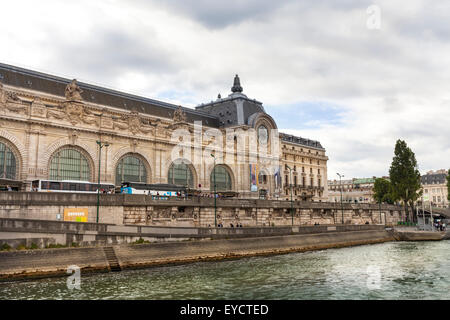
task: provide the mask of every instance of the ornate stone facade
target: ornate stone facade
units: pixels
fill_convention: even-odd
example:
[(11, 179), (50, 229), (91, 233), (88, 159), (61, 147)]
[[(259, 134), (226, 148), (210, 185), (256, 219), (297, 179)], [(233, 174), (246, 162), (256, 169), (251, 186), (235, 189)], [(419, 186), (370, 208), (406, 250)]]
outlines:
[[(240, 87), (226, 98), (219, 98), (211, 103), (200, 105), (195, 110), (93, 86), (42, 74), (32, 71), (0, 64), (0, 142), (9, 147), (16, 160), (16, 180), (26, 182), (24, 189), (29, 189), (32, 180), (50, 179), (52, 158), (67, 147), (76, 150), (86, 159), (89, 181), (96, 182), (98, 178), (99, 150), (96, 141), (108, 142), (108, 146), (101, 150), (100, 181), (116, 184), (119, 164), (128, 154), (138, 159), (146, 173), (144, 183), (168, 183), (169, 170), (176, 157), (187, 160), (195, 182), (195, 188), (204, 191), (212, 190), (212, 174), (215, 160), (209, 154), (216, 154), (216, 165), (222, 166), (229, 176), (232, 191), (238, 192), (240, 197), (256, 198), (261, 196), (260, 190), (265, 190), (265, 197), (271, 199), (290, 199), (290, 184), (284, 179), (290, 173), (285, 169), (286, 164), (293, 168), (292, 175), (297, 177), (297, 184), (292, 183), (294, 198), (300, 200), (327, 201), (327, 159), (325, 150), (318, 142), (281, 134), (276, 140), (268, 139), (277, 129), (275, 121), (266, 113), (260, 102), (248, 99), (242, 92), (239, 79), (234, 80)], [(271, 171), (265, 168), (266, 159), (278, 161), (279, 170)], [(256, 188), (252, 188), (251, 169), (252, 162), (256, 167)], [(262, 155), (260, 138), (268, 144), (267, 152)], [(220, 149), (230, 151), (222, 160), (216, 152)], [(204, 157), (199, 161), (194, 161), (197, 150)], [(189, 139), (177, 136), (177, 132), (185, 132)], [(251, 140), (256, 131), (256, 141)], [(305, 176), (305, 183), (299, 178)], [(251, 160), (256, 154), (256, 161)]]

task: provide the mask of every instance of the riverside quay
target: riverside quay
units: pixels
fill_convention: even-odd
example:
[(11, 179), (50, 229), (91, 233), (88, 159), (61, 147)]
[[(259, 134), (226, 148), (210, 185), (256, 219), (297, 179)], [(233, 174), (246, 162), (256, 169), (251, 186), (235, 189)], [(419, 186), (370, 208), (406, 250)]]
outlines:
[(151, 184), (171, 184), (187, 186), (200, 192), (209, 193), (213, 191), (234, 193), (235, 197), (249, 199), (255, 198), (291, 200), (291, 185), (293, 200), (321, 202), (327, 201), (327, 158), (325, 150), (319, 142), (278, 132), (276, 122), (265, 110), (262, 103), (245, 95), (237, 74), (229, 95), (200, 105), (193, 109), (133, 95), (8, 65), (0, 64), (0, 177), (3, 186), (23, 191), (30, 191), (34, 180), (97, 182), (117, 186), (124, 182), (137, 182)]

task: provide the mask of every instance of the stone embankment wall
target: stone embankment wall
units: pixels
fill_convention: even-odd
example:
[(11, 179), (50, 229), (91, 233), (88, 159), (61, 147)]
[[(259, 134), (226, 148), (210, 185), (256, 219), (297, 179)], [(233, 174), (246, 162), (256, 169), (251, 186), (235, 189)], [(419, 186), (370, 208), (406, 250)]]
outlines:
[[(384, 242), (393, 240), (392, 236), (381, 226), (366, 226), (345, 226), (351, 232), (346, 229), (337, 230), (337, 227), (317, 229), (308, 226), (310, 233), (267, 237), (260, 237), (174, 242), (131, 245), (117, 245), (107, 248), (114, 253), (116, 258), (115, 262), (121, 269), (134, 268), (198, 261), (217, 260), (249, 256), (277, 254), (367, 244)], [(107, 256), (106, 247), (87, 247), (83, 248), (72, 248), (14, 251), (0, 252), (0, 280), (24, 279), (32, 277), (65, 276), (69, 266), (75, 265), (81, 268), (81, 275), (91, 272), (109, 272), (112, 266), (111, 258)]]
[[(291, 203), (287, 201), (231, 199), (218, 199), (216, 209), (214, 205), (214, 199), (208, 198), (199, 198), (171, 200), (153, 200), (150, 196), (140, 195), (128, 195), (124, 194), (106, 195), (101, 194), (100, 198), (99, 223), (122, 225), (197, 227), (215, 226), (215, 221), (226, 226), (241, 224), (245, 226), (292, 226)], [(57, 215), (62, 215), (65, 208), (88, 208), (88, 222), (96, 222), (97, 214), (97, 194), (46, 193), (29, 192), (0, 192), (0, 218), (11, 218), (53, 220), (57, 220)], [(293, 225), (333, 224), (379, 224), (394, 225), (401, 220), (403, 210), (399, 206), (368, 204), (347, 204), (320, 202), (294, 202)]]
[(44, 248), (52, 244), (56, 244), (68, 246), (91, 246), (132, 243), (138, 240), (150, 242), (164, 242), (190, 240), (211, 239), (265, 237), (298, 234), (325, 233), (330, 232), (345, 232), (367, 230), (383, 230), (384, 226), (380, 225), (336, 225), (302, 226), (256, 227), (234, 228), (173, 227), (147, 226), (130, 226), (88, 223), (19, 219), (0, 218), (0, 247), (6, 244), (13, 249), (19, 246)]

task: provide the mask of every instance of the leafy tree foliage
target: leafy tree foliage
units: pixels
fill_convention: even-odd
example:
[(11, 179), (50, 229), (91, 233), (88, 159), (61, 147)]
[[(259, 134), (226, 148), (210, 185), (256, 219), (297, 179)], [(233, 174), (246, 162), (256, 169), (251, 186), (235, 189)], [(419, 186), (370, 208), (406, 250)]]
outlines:
[(393, 195), (392, 192), (392, 186), (390, 181), (386, 179), (382, 178), (378, 178), (375, 180), (374, 187), (374, 198), (377, 202), (378, 203), (383, 203), (394, 204), (395, 200), (396, 200)]
[(420, 174), (414, 152), (408, 147), (405, 141), (399, 139), (396, 143), (392, 163), (389, 171), (389, 175), (392, 187), (392, 193), (394, 198), (403, 201), (405, 208), (405, 213), (408, 217), (408, 202), (412, 205), (414, 201), (420, 197), (420, 192), (417, 192), (421, 189)]

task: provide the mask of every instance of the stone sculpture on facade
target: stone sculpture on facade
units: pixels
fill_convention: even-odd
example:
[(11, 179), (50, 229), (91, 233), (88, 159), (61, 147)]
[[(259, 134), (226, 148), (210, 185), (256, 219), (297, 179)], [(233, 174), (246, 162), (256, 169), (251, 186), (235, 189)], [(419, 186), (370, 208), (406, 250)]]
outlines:
[(84, 104), (79, 102), (67, 101), (60, 106), (58, 110), (49, 110), (47, 114), (47, 118), (53, 118), (61, 120), (64, 119), (68, 120), (72, 125), (76, 125), (82, 123), (99, 125), (99, 119), (95, 118), (95, 115), (90, 111), (85, 108)]
[(183, 111), (181, 106), (180, 106), (174, 111), (173, 120), (175, 123), (180, 122), (187, 122), (187, 120), (186, 113)]
[(23, 105), (22, 101), (19, 97), (15, 92), (9, 92), (5, 90), (1, 81), (0, 82), (0, 107), (2, 107), (6, 109), (15, 113), (18, 113), (22, 112), (26, 115), (28, 114), (28, 110), (27, 106)]
[(37, 97), (32, 101), (31, 108), (31, 115), (37, 117), (45, 118), (46, 116), (46, 107), (42, 101), (39, 97)]
[(2, 106), (6, 104), (7, 98), (6, 93), (3, 87), (3, 84), (0, 80), (0, 105), (2, 105)]
[(82, 123), (100, 125), (100, 119), (90, 111), (86, 107), (81, 96), (82, 91), (77, 84), (75, 79), (66, 86), (65, 92), (65, 96), (66, 100), (61, 105), (58, 110), (49, 110), (47, 114), (47, 118), (64, 119), (68, 120), (72, 125), (76, 125)]
[(78, 87), (76, 79), (73, 79), (72, 82), (67, 85), (65, 90), (65, 94), (66, 100), (71, 101), (82, 101), (81, 93), (83, 92), (79, 86)]
[(135, 135), (141, 132), (145, 134), (151, 133), (152, 129), (150, 128), (146, 129), (142, 123), (138, 112), (136, 111), (131, 111), (130, 114), (126, 115), (121, 115), (123, 116), (115, 121), (114, 122), (114, 128), (118, 128), (122, 130), (126, 130), (126, 129), (130, 130), (133, 135)]

